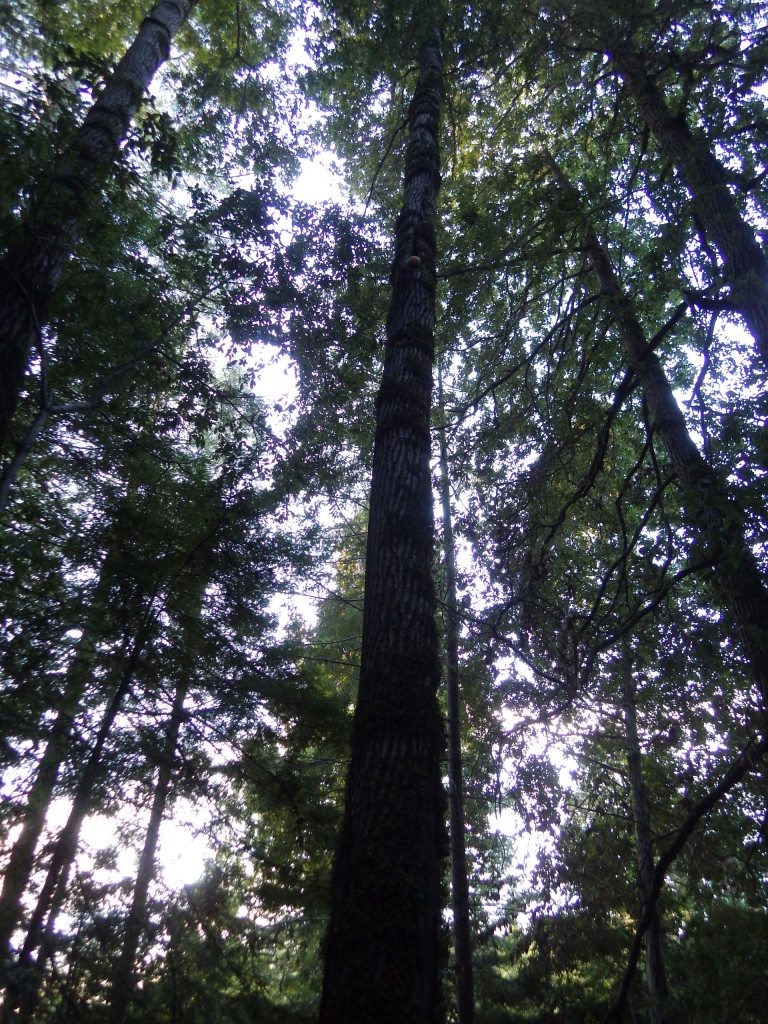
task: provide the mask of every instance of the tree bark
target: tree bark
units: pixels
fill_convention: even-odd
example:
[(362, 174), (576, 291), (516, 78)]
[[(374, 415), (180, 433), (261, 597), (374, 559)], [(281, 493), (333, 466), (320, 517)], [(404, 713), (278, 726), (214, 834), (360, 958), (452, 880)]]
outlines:
[[(731, 617), (737, 638), (753, 679), (759, 691), (763, 716), (768, 716), (768, 589), (756, 559), (746, 540), (744, 516), (725, 485), (702, 455), (690, 435), (684, 417), (659, 359), (649, 344), (631, 301), (624, 293), (607, 255), (592, 227), (588, 226), (584, 232), (583, 245), (602, 293), (619, 331), (628, 361), (641, 383), (653, 427), (667, 450), (672, 466), (684, 488), (682, 511), (689, 525), (699, 538), (706, 558), (715, 568), (713, 584), (721, 606)], [(547, 161), (561, 185), (578, 202), (578, 195), (555, 161), (547, 155)]]
[[(621, 665), (625, 730), (632, 813), (634, 821), (639, 888), (643, 910), (649, 906), (653, 889), (654, 871), (650, 809), (642, 774), (642, 757), (637, 724), (636, 691), (628, 653), (624, 654)], [(646, 933), (645, 960), (650, 1013), (650, 1024), (665, 1024), (664, 1007), (668, 992), (663, 958), (661, 921), (657, 906), (654, 902), (653, 914)]]
[(161, 825), (167, 804), (176, 756), (179, 735), (184, 715), (183, 706), (190, 680), (186, 676), (177, 683), (172, 709), (167, 728), (154, 790), (154, 795), (144, 845), (139, 863), (131, 907), (126, 925), (121, 953), (113, 974), (110, 1004), (110, 1020), (115, 1024), (122, 1024), (127, 1020), (129, 1007), (134, 995), (136, 984), (134, 973), (137, 952), (142, 932), (147, 928), (147, 908), (149, 888), (155, 874), (155, 857)]
[(352, 755), (346, 791), (345, 817), (334, 867), (331, 916), (326, 943), (324, 981), (320, 1018), (323, 1024), (434, 1024), (440, 1019), (441, 863), (445, 851), (444, 796), (439, 771), (445, 735), (436, 695), (441, 675), (432, 573), (433, 519), (430, 462), (430, 415), (435, 312), (435, 208), (440, 179), (438, 137), (442, 100), (442, 68), (437, 33), (420, 48), (420, 75), (410, 110), (403, 207), (397, 222), (392, 298), (382, 381), (376, 403), (377, 416), (369, 516), (360, 683), (353, 728)]
[(62, 269), (79, 237), (79, 226), (89, 203), (100, 188), (100, 180), (115, 162), (128, 127), (157, 69), (168, 57), (173, 36), (186, 19), (194, 0), (161, 0), (144, 19), (136, 37), (88, 113), (69, 150), (60, 157), (52, 177), (33, 212), (21, 226), (20, 237), (12, 243), (0, 265), (0, 437), (1, 447), (10, 433), (11, 424), (33, 348), (42, 346), (41, 331), (48, 319), (49, 304)]
[(677, 169), (682, 181), (694, 199), (694, 208), (702, 226), (723, 257), (725, 277), (730, 287), (730, 301), (743, 317), (754, 339), (764, 364), (768, 367), (768, 261), (750, 226), (743, 218), (728, 185), (726, 172), (703, 139), (695, 137), (683, 118), (672, 114), (661, 91), (646, 71), (639, 56), (620, 45), (612, 47), (612, 60), (632, 95), (642, 116), (664, 153)]
[(446, 689), (448, 756), (451, 879), (458, 1024), (474, 1024), (475, 1012), (469, 891), (465, 836), (463, 764), (461, 742), (459, 657), (458, 650), (459, 629), (456, 581), (455, 546), (452, 523), (449, 466), (441, 372), (438, 368), (438, 401), (440, 413), (440, 448), (441, 494), (446, 583)]

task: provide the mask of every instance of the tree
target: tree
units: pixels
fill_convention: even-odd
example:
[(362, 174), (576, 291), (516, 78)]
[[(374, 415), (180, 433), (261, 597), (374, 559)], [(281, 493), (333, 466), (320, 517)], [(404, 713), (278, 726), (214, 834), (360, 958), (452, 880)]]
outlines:
[[(624, 80), (644, 119), (666, 156), (672, 161), (693, 199), (695, 212), (705, 232), (713, 241), (723, 260), (723, 275), (730, 288), (730, 304), (742, 313), (764, 363), (768, 364), (768, 262), (751, 226), (742, 214), (729, 188), (728, 173), (706, 139), (694, 136), (685, 118), (685, 109), (673, 114), (655, 79), (658, 72), (648, 73), (644, 60), (635, 48), (632, 39), (634, 25), (618, 32), (606, 26), (599, 30), (615, 67)], [(727, 15), (721, 16), (710, 27), (707, 38), (695, 41), (703, 50), (703, 59), (721, 59), (733, 44), (734, 27)], [(744, 5), (737, 15), (748, 27), (756, 15), (749, 5)], [(677, 71), (673, 52), (671, 68)]]
[(0, 897), (0, 959), (4, 962), (8, 959), (12, 936), (21, 918), (21, 900), (28, 886), (33, 867), (36, 849), (51, 801), (58, 774), (67, 755), (73, 721), (79, 709), (93, 666), (106, 595), (111, 588), (111, 567), (105, 564), (91, 600), (91, 608), (75, 653), (68, 668), (61, 703), (37, 769), (36, 776), (27, 796), (21, 831), (13, 847), (5, 870), (3, 888)]
[[(632, 814), (635, 831), (638, 877), (642, 904), (644, 908), (650, 904), (653, 882), (653, 833), (651, 829), (650, 809), (642, 771), (642, 758), (637, 721), (636, 694), (629, 651), (625, 651), (625, 655), (619, 670), (622, 675), (627, 758)], [(660, 916), (656, 907), (646, 933), (645, 962), (651, 1024), (662, 1024), (664, 1017), (664, 1005), (667, 995), (667, 985), (663, 959)]]
[[(147, 915), (149, 890), (156, 868), (155, 859), (161, 824), (166, 810), (184, 712), (184, 702), (189, 686), (190, 666), (182, 664), (182, 674), (177, 681), (170, 716), (168, 720), (154, 790), (146, 836), (139, 861), (135, 885), (119, 960), (115, 966), (110, 997), (110, 1014), (117, 1023), (127, 1020), (128, 1010), (135, 991), (134, 970), (141, 934), (147, 927)], [(194, 649), (193, 644), (187, 644), (186, 650)]]
[(432, 527), (429, 425), (434, 337), (435, 252), (434, 216), (439, 177), (438, 136), (442, 90), (439, 44), (433, 33), (420, 47), (419, 78), (410, 111), (410, 136), (406, 158), (404, 204), (397, 224), (392, 298), (383, 375), (378, 397), (369, 518), (360, 681), (352, 737), (352, 757), (345, 799), (345, 817), (334, 868), (330, 927), (326, 943), (322, 1022), (403, 1020), (424, 1023), (438, 1021), (443, 801), (439, 772), (444, 732), (435, 696), (440, 675), (432, 577)]
[[(767, 42), (761, 7), (747, 0), (583, 5), (376, 5), (340, 0), (306, 9), (307, 64), (282, 61), (298, 9), (199, 1), (175, 37), (180, 57), (163, 65), (164, 87), (140, 106), (86, 209), (27, 372), (0, 485), (4, 662), (0, 684), (6, 829), (21, 827), (18, 854), (4, 841), (9, 883), (0, 904), (23, 924), (47, 900), (36, 1023), (104, 1017), (109, 999), (127, 1020), (296, 1020), (395, 1019), (435, 1023), (453, 1013), (441, 950), (446, 934), (438, 651), (441, 628), (463, 679), (461, 725), (450, 700), (450, 747), (464, 754), (468, 792), (454, 888), (466, 887), (470, 944), (476, 957), (477, 1020), (490, 1022), (659, 1018), (720, 1023), (723, 1005), (747, 1019), (765, 1000), (753, 961), (765, 940), (765, 550), (768, 490), (764, 368), (735, 326), (764, 335), (767, 105), (760, 89)], [(10, 247), (23, 234), (28, 198), (56, 176), (138, 11), (126, 0), (103, 31), (91, 0), (62, 5), (3, 1), (10, 59), (29, 84), (27, 102), (6, 74), (0, 82), (0, 228)], [(136, 877), (121, 877), (116, 851), (80, 849), (69, 870), (44, 806), (76, 794), (147, 610), (147, 639), (103, 742), (90, 807), (116, 816)], [(429, 441), (433, 346), (443, 352), (442, 481), (452, 481), (457, 594), (435, 605)], [(197, 884), (171, 894), (152, 870), (158, 822), (190, 798), (204, 808), (212, 860)], [(309, 136), (296, 126), (309, 99), (315, 140), (341, 158), (355, 211), (295, 204), (284, 191)], [(372, 405), (379, 347), (385, 359), (376, 412), (359, 703), (336, 868), (331, 873), (359, 642), (358, 541), (373, 439)], [(268, 359), (269, 343), (299, 378), (292, 398), (260, 407), (242, 396)], [(267, 610), (313, 591), (318, 622), (270, 624)], [(404, 156), (406, 201), (398, 221), (386, 342), (386, 227), (399, 208)], [(163, 574), (193, 549), (206, 557), (178, 588)], [(728, 998), (716, 951), (727, 946), (741, 992)], [(242, 367), (242, 377), (214, 380), (211, 352)], [(283, 534), (306, 530), (312, 550), (299, 559)], [(324, 994), (319, 993), (321, 939), (329, 912)], [(438, 123), (445, 159), (436, 217)], [(424, 41), (414, 99), (414, 45)], [(666, 994), (657, 954), (663, 929)]]
[(186, 18), (191, 5), (187, 0), (161, 0), (145, 18), (131, 47), (122, 58), (79, 129), (70, 150), (59, 155), (58, 165), (50, 181), (42, 189), (42, 198), (5, 254), (0, 273), (6, 283), (4, 304), (0, 312), (0, 356), (3, 384), (0, 396), (0, 444), (8, 434), (32, 350), (43, 345), (41, 332), (47, 325), (49, 300), (60, 276), (62, 265), (74, 246), (87, 204), (98, 190), (100, 178), (115, 160), (131, 119), (136, 112), (159, 65), (168, 58), (173, 37)]
[[(449, 456), (444, 422), (439, 425), (441, 495), (446, 586), (445, 631), (446, 661), (446, 690), (451, 866), (451, 879), (458, 1019), (460, 1024), (473, 1024), (475, 1016), (468, 872), (465, 835), (464, 784), (462, 755), (461, 702), (459, 676), (459, 619), (458, 615), (456, 553), (453, 532)], [(442, 374), (438, 367), (438, 412), (442, 417), (444, 408)]]
[[(587, 227), (583, 244), (602, 294), (609, 303), (630, 364), (642, 387), (652, 427), (662, 440), (678, 479), (685, 489), (683, 515), (701, 538), (702, 554), (717, 568), (716, 579), (721, 602), (731, 615), (754, 681), (761, 693), (764, 706), (768, 706), (768, 639), (763, 625), (768, 619), (768, 591), (764, 577), (746, 539), (744, 519), (728, 491), (701, 455), (690, 435), (670, 384), (628, 298), (623, 295), (607, 254), (592, 228)], [(575, 200), (573, 188), (553, 163), (558, 180)]]

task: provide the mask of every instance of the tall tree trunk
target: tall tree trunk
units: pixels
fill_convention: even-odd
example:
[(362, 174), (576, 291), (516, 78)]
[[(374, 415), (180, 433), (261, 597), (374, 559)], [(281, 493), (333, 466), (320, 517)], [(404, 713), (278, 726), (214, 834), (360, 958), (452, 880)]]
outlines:
[(343, 827), (335, 862), (320, 1019), (325, 1024), (436, 1024), (440, 1017), (441, 863), (445, 848), (444, 797), (439, 771), (445, 735), (436, 695), (441, 675), (432, 573), (433, 519), (430, 462), (430, 416), (435, 310), (435, 208), (440, 179), (438, 137), (442, 100), (442, 66), (437, 33), (420, 48), (420, 75), (410, 110), (403, 207), (397, 222), (392, 298), (382, 381), (378, 396), (368, 533), (361, 668)]
[(100, 627), (103, 621), (104, 603), (111, 585), (111, 572), (105, 562), (95, 591), (92, 596), (87, 621), (68, 670), (62, 698), (26, 802), (21, 831), (13, 847), (4, 875), (3, 889), (0, 895), (0, 980), (10, 955), (10, 942), (22, 916), (22, 898), (27, 889), (32, 871), (36, 849), (55, 787), (60, 767), (68, 752), (72, 724), (92, 673), (96, 650), (96, 641), (100, 636)]
[(63, 267), (79, 236), (79, 226), (89, 202), (99, 191), (101, 179), (118, 157), (119, 147), (157, 69), (169, 56), (171, 40), (189, 13), (193, 0), (161, 0), (143, 20), (136, 38), (126, 52), (76, 134), (72, 147), (59, 158), (54, 174), (32, 215), (22, 224), (19, 238), (11, 245), (0, 265), (0, 440), (1, 447), (8, 435), (32, 349), (41, 345), (41, 330), (47, 323), (50, 300)]
[(136, 956), (142, 932), (147, 928), (147, 908), (149, 888), (155, 874), (155, 857), (161, 824), (165, 813), (176, 756), (179, 735), (183, 718), (183, 704), (189, 685), (189, 678), (186, 674), (177, 684), (171, 714), (168, 722), (155, 785), (152, 805), (144, 845), (139, 863), (131, 907), (126, 925), (121, 953), (113, 974), (110, 1004), (110, 1019), (113, 1024), (122, 1024), (127, 1019), (129, 1007), (133, 997), (136, 983), (134, 975)]
[(458, 651), (459, 627), (456, 582), (455, 545), (452, 524), (449, 464), (441, 370), (438, 366), (438, 402), (440, 413), (440, 448), (441, 494), (446, 583), (446, 679), (451, 877), (458, 1024), (474, 1024), (475, 1012), (468, 874), (465, 836), (463, 765), (461, 743), (459, 658)]
[[(13, 1019), (10, 1008), (21, 1004), (20, 1021), (31, 1019), (36, 1005), (43, 970), (49, 954), (54, 925), (65, 896), (70, 872), (77, 850), (82, 823), (91, 809), (93, 791), (103, 772), (103, 752), (116, 717), (132, 685), (147, 636), (148, 628), (145, 622), (134, 640), (117, 688), (105, 711), (92, 749), (79, 780), (68, 819), (55, 844), (44, 882), (28, 927), (27, 934), (16, 964), (6, 980), (7, 994), (3, 1024)], [(39, 947), (36, 967), (32, 963), (33, 953)]]
[[(690, 526), (700, 538), (707, 561), (716, 567), (713, 582), (721, 607), (730, 614), (740, 646), (760, 694), (763, 714), (768, 716), (768, 589), (756, 559), (746, 540), (744, 516), (724, 484), (702, 455), (690, 435), (684, 417), (659, 359), (649, 344), (631, 301), (624, 293), (607, 255), (592, 227), (588, 226), (584, 234), (584, 247), (601, 290), (619, 331), (629, 363), (641, 383), (653, 427), (667, 450), (672, 466), (684, 488), (682, 510)], [(577, 192), (553, 159), (547, 155), (547, 161), (564, 189), (578, 202)]]
[[(643, 909), (648, 905), (653, 892), (654, 868), (649, 804), (642, 776), (642, 758), (637, 723), (636, 692), (629, 652), (625, 651), (621, 665), (625, 730), (632, 811), (634, 820), (639, 887)], [(664, 1024), (664, 1006), (667, 995), (667, 985), (662, 952), (661, 921), (656, 905), (651, 922), (646, 933), (645, 961), (650, 1013), (650, 1024)]]
[(677, 169), (682, 181), (694, 199), (694, 209), (701, 224), (718, 249), (724, 261), (725, 276), (730, 288), (730, 300), (742, 315), (756, 343), (764, 364), (768, 367), (768, 261), (751, 227), (743, 218), (729, 188), (725, 170), (702, 138), (694, 135), (683, 118), (672, 114), (661, 91), (646, 71), (639, 56), (619, 43), (610, 51), (614, 65), (624, 80), (642, 116), (665, 154)]

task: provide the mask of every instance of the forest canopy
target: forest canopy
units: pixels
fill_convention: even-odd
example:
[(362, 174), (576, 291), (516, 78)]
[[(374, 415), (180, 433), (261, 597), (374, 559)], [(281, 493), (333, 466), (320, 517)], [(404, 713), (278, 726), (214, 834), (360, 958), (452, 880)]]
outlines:
[[(464, 1024), (627, 1021), (706, 1024), (765, 1021), (768, 950), (768, 555), (768, 8), (757, 0), (495, 3), (244, 0), (0, 1), (0, 980), (2, 1024), (269, 1022)], [(175, 884), (168, 867), (175, 836), (207, 852), (199, 878)], [(336, 200), (320, 196), (321, 167), (337, 174)]]

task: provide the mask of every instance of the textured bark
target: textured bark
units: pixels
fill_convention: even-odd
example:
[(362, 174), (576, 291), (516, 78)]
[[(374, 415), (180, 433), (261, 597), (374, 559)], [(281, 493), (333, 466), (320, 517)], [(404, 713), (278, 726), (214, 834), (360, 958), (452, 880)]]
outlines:
[(183, 706), (188, 687), (188, 676), (177, 685), (172, 710), (168, 722), (155, 785), (152, 805), (144, 845), (139, 863), (131, 907), (126, 925), (121, 953), (113, 975), (110, 1005), (110, 1019), (113, 1024), (122, 1024), (127, 1019), (129, 1007), (135, 991), (136, 983), (134, 972), (137, 952), (142, 933), (147, 927), (147, 908), (149, 888), (155, 874), (155, 858), (160, 828), (165, 813), (173, 773), (180, 730), (184, 715)]
[(756, 343), (763, 361), (768, 367), (768, 261), (750, 226), (743, 218), (728, 185), (725, 170), (704, 141), (693, 135), (683, 117), (673, 116), (662, 93), (647, 73), (638, 55), (619, 47), (613, 48), (612, 57), (615, 66), (623, 78), (648, 126), (665, 154), (674, 165), (694, 201), (694, 209), (704, 229), (720, 252), (724, 262), (725, 277), (730, 287), (730, 300), (743, 317)]
[[(637, 725), (636, 694), (628, 656), (624, 656), (621, 669), (622, 673), (625, 730), (631, 801), (635, 830), (639, 888), (643, 910), (649, 906), (653, 889), (654, 867), (649, 803), (642, 775), (642, 758)], [(663, 959), (661, 921), (655, 899), (652, 914), (646, 933), (645, 961), (650, 1013), (650, 1024), (665, 1024), (664, 1006), (667, 995), (667, 985)]]
[[(459, 624), (456, 584), (455, 546), (452, 522), (448, 452), (445, 423), (441, 420), (440, 442), (441, 494), (446, 583), (446, 691), (448, 755), (451, 880), (458, 1024), (474, 1024), (475, 1012), (469, 891), (465, 835), (463, 763), (461, 745), (459, 658), (458, 653)], [(438, 370), (440, 412), (444, 410), (441, 374)]]
[(103, 602), (110, 587), (111, 575), (105, 565), (92, 600), (87, 623), (68, 671), (60, 706), (28, 796), (21, 831), (13, 847), (4, 875), (3, 889), (0, 898), (0, 978), (2, 966), (9, 958), (11, 938), (22, 917), (22, 898), (28, 887), (38, 843), (57, 780), (60, 767), (68, 752), (72, 723), (92, 673), (99, 627), (103, 613)]
[(360, 683), (353, 729), (352, 756), (346, 792), (345, 819), (334, 866), (331, 918), (326, 942), (324, 984), (320, 1018), (324, 1024), (434, 1024), (440, 1019), (441, 861), (445, 851), (444, 796), (439, 773), (445, 735), (436, 696), (440, 669), (432, 575), (433, 521), (430, 463), (430, 417), (435, 307), (435, 258), (434, 217), (439, 178), (438, 132), (442, 98), (440, 53), (436, 37), (421, 48), (419, 79), (410, 112), (410, 134), (406, 157), (404, 204), (397, 223), (392, 300), (382, 381), (376, 404), (377, 417), (369, 516)]
[[(768, 715), (768, 587), (755, 557), (746, 540), (744, 516), (725, 485), (702, 455), (690, 435), (684, 417), (659, 359), (649, 344), (631, 301), (624, 293), (605, 250), (590, 226), (584, 232), (583, 247), (619, 331), (628, 361), (642, 386), (653, 428), (666, 448), (673, 468), (683, 486), (682, 511), (690, 527), (698, 536), (703, 556), (715, 567), (713, 584), (720, 606), (731, 617), (738, 641), (754, 682), (759, 690), (763, 715)], [(555, 161), (547, 154), (546, 161), (562, 186), (578, 204), (578, 195)]]
[(21, 236), (13, 243), (0, 264), (0, 438), (0, 446), (8, 436), (32, 350), (41, 345), (41, 331), (47, 322), (50, 300), (63, 267), (77, 241), (80, 224), (90, 200), (100, 192), (100, 181), (115, 161), (129, 125), (158, 67), (168, 58), (172, 38), (189, 13), (192, 0), (161, 0), (143, 21), (137, 35), (78, 130), (73, 145), (57, 162), (55, 173), (21, 229)]

